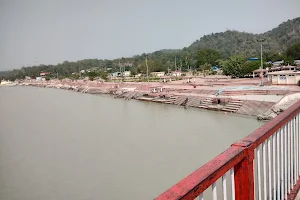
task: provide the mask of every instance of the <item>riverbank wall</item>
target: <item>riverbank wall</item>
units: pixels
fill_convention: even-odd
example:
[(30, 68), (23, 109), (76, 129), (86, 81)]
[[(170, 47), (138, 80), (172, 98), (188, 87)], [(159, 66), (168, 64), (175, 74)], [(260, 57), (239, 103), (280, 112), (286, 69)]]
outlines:
[[(187, 108), (191, 107), (194, 108), (218, 111), (225, 113), (235, 113), (243, 115), (256, 116), (260, 120), (268, 120), (276, 116), (280, 112), (269, 114), (268, 117), (261, 117), (269, 113), (279, 100), (285, 96), (295, 93), (295, 92), (281, 89), (265, 90), (261, 89), (257, 90), (249, 88), (245, 90), (222, 90), (211, 87), (201, 87), (195, 88), (191, 84), (189, 88), (186, 84), (184, 88), (180, 86), (172, 85), (163, 85), (159, 83), (115, 83), (72, 81), (67, 82), (59, 81), (46, 81), (42, 82), (34, 81), (18, 83), (21, 86), (28, 86), (63, 89), (77, 92), (93, 94), (107, 94), (111, 95), (115, 98), (122, 98), (127, 100), (134, 99), (142, 101), (169, 104), (180, 106)], [(277, 97), (278, 101), (264, 100), (268, 97), (273, 97), (273, 96)], [(266, 98), (257, 99), (258, 96)]]

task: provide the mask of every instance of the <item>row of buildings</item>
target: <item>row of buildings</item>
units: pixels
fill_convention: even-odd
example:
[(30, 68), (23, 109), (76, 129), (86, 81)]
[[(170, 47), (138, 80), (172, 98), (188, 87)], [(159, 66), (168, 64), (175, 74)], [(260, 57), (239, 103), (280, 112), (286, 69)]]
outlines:
[(268, 82), (269, 82), (274, 85), (298, 85), (300, 80), (300, 60), (294, 60), (294, 65), (290, 65), (284, 66), (284, 60), (280, 61), (272, 62), (269, 62), (265, 63), (273, 66), (265, 69), (258, 69), (253, 71), (253, 77), (263, 76), (268, 78)]
[[(115, 72), (110, 75), (110, 76), (112, 79), (120, 77), (130, 77), (131, 75), (131, 71), (125, 71), (123, 72)], [(166, 76), (166, 73), (164, 72), (151, 72), (149, 75), (152, 77), (160, 78)], [(174, 71), (170, 72), (169, 76), (178, 77), (182, 76), (183, 73), (182, 72), (178, 70), (179, 71)], [(139, 77), (143, 76), (142, 74), (138, 74), (133, 77)]]

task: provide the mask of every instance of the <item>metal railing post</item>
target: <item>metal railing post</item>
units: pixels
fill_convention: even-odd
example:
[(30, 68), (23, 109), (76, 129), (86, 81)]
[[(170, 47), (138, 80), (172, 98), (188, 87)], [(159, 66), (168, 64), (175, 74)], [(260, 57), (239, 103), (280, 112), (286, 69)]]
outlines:
[(247, 148), (245, 149), (247, 156), (247, 157), (242, 160), (238, 164), (234, 166), (234, 171), (235, 191), (235, 200), (254, 200), (254, 166), (253, 168), (254, 162), (254, 149), (251, 144), (250, 142), (242, 141), (237, 141), (231, 146), (237, 146)]

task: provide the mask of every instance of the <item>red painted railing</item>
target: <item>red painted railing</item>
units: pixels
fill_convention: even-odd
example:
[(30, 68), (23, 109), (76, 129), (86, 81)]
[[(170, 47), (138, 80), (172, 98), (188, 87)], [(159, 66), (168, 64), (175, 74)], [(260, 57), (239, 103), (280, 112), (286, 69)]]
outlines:
[(269, 199), (295, 199), (300, 187), (300, 182), (299, 178), (300, 172), (300, 139), (299, 122), (300, 101), (297, 102), (275, 118), (271, 120), (246, 137), (236, 142), (229, 148), (219, 155), (186, 177), (156, 198), (156, 200), (164, 200), (193, 199), (197, 198), (204, 199), (203, 194), (212, 185), (212, 199), (217, 199), (217, 191), (216, 181), (222, 179), (222, 195), (223, 199), (228, 199), (226, 173), (230, 170), (231, 180), (231, 199), (240, 200)]

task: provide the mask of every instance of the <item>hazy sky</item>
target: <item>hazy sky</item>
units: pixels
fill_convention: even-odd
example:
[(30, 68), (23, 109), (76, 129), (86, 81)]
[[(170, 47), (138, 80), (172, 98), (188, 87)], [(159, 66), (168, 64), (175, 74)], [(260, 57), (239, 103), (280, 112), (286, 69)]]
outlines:
[(162, 49), (181, 48), (188, 46), (197, 39), (206, 34), (224, 31), (228, 29), (258, 33), (264, 32), (275, 27), (284, 21), (300, 16), (300, 0), (176, 0), (44, 0), (0, 0), (0, 70), (18, 68), (25, 66), (37, 64), (56, 64), (65, 60), (72, 61), (88, 58), (109, 59), (130, 56)]

